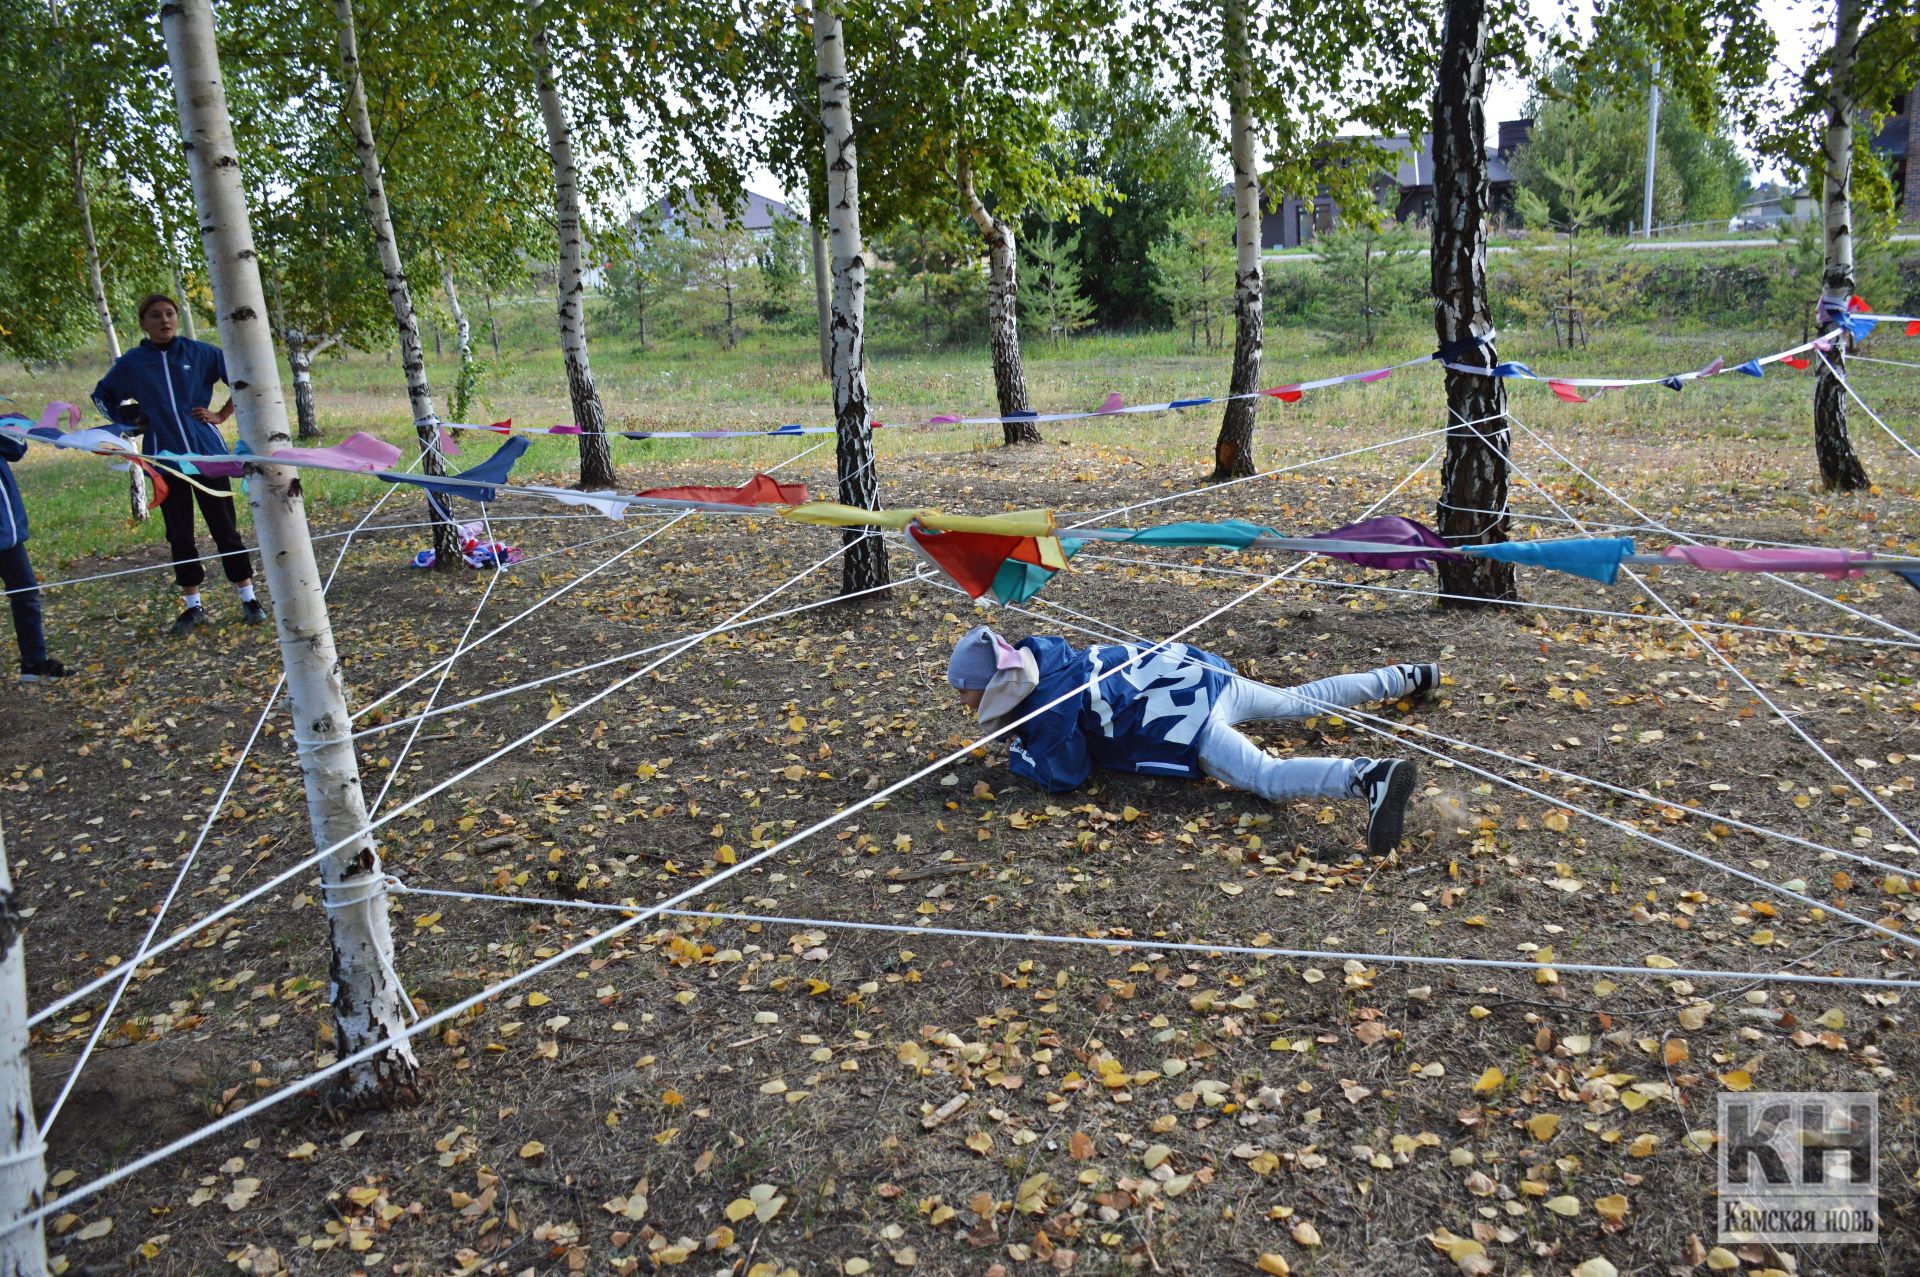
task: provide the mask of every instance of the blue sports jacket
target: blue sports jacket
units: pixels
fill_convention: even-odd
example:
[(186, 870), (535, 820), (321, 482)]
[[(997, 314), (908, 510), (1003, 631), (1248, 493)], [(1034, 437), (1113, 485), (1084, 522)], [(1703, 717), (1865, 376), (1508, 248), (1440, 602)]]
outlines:
[[(144, 429), (144, 452), (150, 456), (162, 451), (197, 454), (225, 454), (230, 451), (218, 427), (192, 419), (190, 410), (209, 407), (215, 382), (229, 382), (223, 353), (219, 347), (178, 336), (163, 349), (146, 340), (122, 354), (94, 389), (92, 402), (116, 424)], [(138, 406), (124, 403), (131, 398)]]
[(28, 526), (25, 509), (16, 480), (8, 463), (22, 459), (26, 452), (26, 443), (0, 435), (0, 550), (10, 549), (28, 540)]
[(1083, 784), (1094, 767), (1153, 775), (1190, 777), (1199, 774), (1197, 752), (1209, 714), (1234, 671), (1223, 657), (1181, 644), (1169, 644), (1136, 664), (1103, 676), (1144, 650), (1131, 645), (1096, 645), (1080, 651), (1056, 636), (1024, 638), (1016, 645), (1033, 655), (1040, 674), (1035, 688), (1012, 715), (1016, 718), (1091, 682), (1091, 686), (1018, 727), (1010, 746), (1011, 771), (1056, 794)]

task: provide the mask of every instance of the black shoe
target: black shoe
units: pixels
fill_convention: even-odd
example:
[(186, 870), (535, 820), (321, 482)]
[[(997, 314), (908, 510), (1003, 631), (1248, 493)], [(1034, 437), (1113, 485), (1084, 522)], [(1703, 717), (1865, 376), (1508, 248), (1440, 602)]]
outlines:
[(48, 658), (33, 664), (23, 664), (19, 677), (20, 683), (36, 683), (47, 682), (68, 677), (72, 672), (56, 659)]
[(1413, 763), (1401, 760), (1383, 760), (1370, 765), (1355, 780), (1357, 795), (1366, 799), (1369, 805), (1367, 836), (1368, 851), (1372, 856), (1385, 857), (1396, 849), (1402, 838), (1407, 805), (1417, 781), (1417, 769)]
[(262, 605), (255, 599), (243, 600), (241, 618), (242, 624), (255, 625), (264, 623), (268, 618), (268, 614)]
[(171, 634), (177, 637), (186, 635), (193, 629), (210, 623), (210, 619), (203, 606), (195, 605), (185, 609), (171, 626)]
[(1405, 694), (1410, 697), (1422, 697), (1430, 695), (1440, 686), (1440, 667), (1435, 663), (1403, 663), (1397, 667), (1409, 683), (1409, 691)]

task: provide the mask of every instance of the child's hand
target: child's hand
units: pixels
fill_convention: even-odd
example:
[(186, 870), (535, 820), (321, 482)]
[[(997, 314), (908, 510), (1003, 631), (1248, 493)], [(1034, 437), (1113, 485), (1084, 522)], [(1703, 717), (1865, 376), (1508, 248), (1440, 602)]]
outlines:
[(189, 416), (202, 423), (219, 425), (224, 419), (206, 408), (192, 408)]

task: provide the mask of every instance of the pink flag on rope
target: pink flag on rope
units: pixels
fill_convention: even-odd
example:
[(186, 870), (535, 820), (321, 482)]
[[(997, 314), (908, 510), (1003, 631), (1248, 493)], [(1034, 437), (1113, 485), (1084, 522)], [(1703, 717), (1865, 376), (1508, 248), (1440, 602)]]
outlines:
[(1570, 403), (1581, 403), (1588, 402), (1588, 398), (1578, 393), (1567, 381), (1548, 379), (1548, 388), (1561, 400)]
[(61, 432), (61, 423), (64, 419), (69, 428), (78, 426), (82, 418), (79, 409), (70, 403), (55, 400), (47, 404), (32, 431), (57, 437)]
[(930, 418), (928, 424), (933, 425), (958, 424), (962, 420), (959, 416), (949, 415), (938, 415)]
[(1393, 368), (1387, 367), (1354, 375), (1351, 379), (1364, 384), (1369, 384), (1385, 379), (1391, 375)]
[(442, 426), (437, 428), (438, 439), (437, 444), (440, 452), (445, 456), (460, 456), (460, 449), (451, 432)]
[(1718, 374), (1725, 368), (1725, 358), (1716, 357), (1713, 361), (1699, 371), (1698, 376), (1703, 377), (1710, 377)]
[(389, 469), (399, 461), (400, 449), (363, 432), (357, 432), (335, 446), (322, 448), (282, 448), (272, 456), (316, 463), (326, 468), (367, 472)]
[(548, 433), (555, 435), (579, 435), (583, 433), (582, 428), (577, 424), (557, 425), (549, 429)]
[(1694, 566), (1714, 571), (1794, 571), (1815, 572), (1834, 580), (1860, 576), (1862, 571), (1855, 565), (1872, 559), (1871, 552), (1821, 548), (1770, 548), (1739, 550), (1713, 546), (1672, 545), (1662, 552), (1666, 557), (1686, 562)]
[(1099, 407), (1094, 411), (1099, 414), (1108, 414), (1121, 411), (1125, 406), (1123, 398), (1118, 392), (1109, 392)]
[(1303, 392), (1299, 384), (1295, 384), (1266, 390), (1264, 393), (1285, 402), (1297, 402), (1303, 398)]

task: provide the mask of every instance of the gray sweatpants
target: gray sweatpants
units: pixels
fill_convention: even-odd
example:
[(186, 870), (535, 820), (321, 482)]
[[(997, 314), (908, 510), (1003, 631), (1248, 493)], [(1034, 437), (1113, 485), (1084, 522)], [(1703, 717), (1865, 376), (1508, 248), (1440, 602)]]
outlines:
[(1326, 713), (1329, 706), (1343, 707), (1397, 699), (1412, 691), (1411, 682), (1399, 668), (1390, 666), (1361, 673), (1338, 675), (1290, 688), (1280, 688), (1234, 676), (1216, 701), (1201, 731), (1197, 755), (1204, 773), (1230, 786), (1276, 801), (1305, 797), (1355, 797), (1356, 777), (1374, 761), (1368, 758), (1278, 758), (1269, 755), (1236, 729), (1238, 723), (1259, 720), (1296, 720)]

